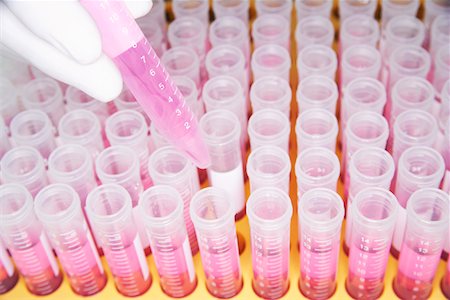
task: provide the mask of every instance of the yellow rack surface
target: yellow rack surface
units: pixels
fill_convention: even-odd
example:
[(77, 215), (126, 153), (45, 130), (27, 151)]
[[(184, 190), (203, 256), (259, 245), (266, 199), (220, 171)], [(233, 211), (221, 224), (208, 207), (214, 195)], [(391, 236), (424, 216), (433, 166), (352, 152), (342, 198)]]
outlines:
[[(290, 182), (290, 194), (294, 210), (291, 227), (290, 272), (290, 288), (282, 299), (308, 299), (301, 294), (298, 286), (300, 268), (297, 244), (297, 186), (294, 172), (292, 167)], [(244, 217), (236, 223), (240, 247), (244, 244), (244, 249), (240, 256), (244, 285), (240, 293), (232, 299), (260, 299), (254, 292), (252, 288), (252, 275), (251, 252), (248, 219)], [(21, 277), (16, 286), (9, 292), (0, 296), (1, 300), (17, 300), (22, 299), (31, 300), (35, 299), (46, 300), (66, 300), (87, 299), (77, 295), (72, 291), (66, 277), (63, 281), (62, 285), (52, 294), (45, 296), (34, 296), (26, 289), (24, 281)], [(292, 90), (291, 115), (290, 155), (292, 166), (294, 166), (297, 150), (294, 128), (298, 110), (295, 96), (298, 82), (296, 64), (296, 51), (295, 40), (292, 38), (296, 23), (295, 7), (293, 9), (291, 35), (291, 52), (292, 64), (290, 81)], [(206, 289), (205, 280), (199, 252), (193, 257), (198, 281), (195, 291), (183, 299), (190, 299), (201, 300), (214, 298)], [(133, 299), (153, 299), (157, 300), (174, 299), (164, 294), (160, 286), (158, 274), (151, 254), (147, 259), (153, 281), (152, 285), (146, 293)], [(331, 299), (341, 300), (352, 298), (346, 293), (345, 282), (348, 270), (348, 257), (341, 248), (337, 278), (338, 282), (336, 291)], [(116, 300), (129, 298), (119, 294), (114, 285), (114, 281), (108, 268), (104, 257), (101, 258), (107, 274), (108, 280), (106, 287), (99, 293), (88, 298), (92, 300), (105, 299)], [(390, 300), (398, 299), (391, 286), (397, 270), (397, 260), (390, 254), (386, 274), (384, 291), (380, 299)], [(446, 299), (441, 290), (440, 283), (446, 269), (446, 263), (441, 259), (433, 284), (433, 291), (430, 300)], [(331, 17), (337, 33), (339, 28), (339, 22), (337, 14), (336, 0)], [(254, 2), (259, 0), (251, 0), (250, 16), (252, 21), (255, 19)], [(340, 180), (338, 186), (338, 193), (343, 196), (343, 186)], [(171, 3), (167, 2), (167, 9), (169, 18), (173, 18), (171, 14)], [(247, 199), (249, 194), (249, 185), (246, 181), (245, 188)], [(340, 158), (340, 149), (336, 152)], [(419, 11), (419, 16), (423, 8), (422, 5)], [(333, 47), (337, 49), (336, 40)], [(209, 185), (205, 183), (202, 187)]]

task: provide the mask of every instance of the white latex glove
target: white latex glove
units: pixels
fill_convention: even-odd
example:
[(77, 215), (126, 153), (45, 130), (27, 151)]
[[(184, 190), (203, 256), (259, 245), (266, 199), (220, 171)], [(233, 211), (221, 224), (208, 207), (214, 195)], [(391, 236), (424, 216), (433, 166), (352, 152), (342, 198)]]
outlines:
[[(100, 34), (93, 20), (88, 13), (77, 0), (51, 0), (47, 1), (31, 0), (20, 1), (16, 0), (3, 0), (0, 4), (0, 38), (0, 42), (23, 57), (40, 70), (61, 81), (78, 88), (95, 98), (102, 101), (109, 101), (117, 97), (122, 89), (122, 77), (114, 64), (102, 51)], [(137, 0), (133, 1), (124, 1), (131, 13), (136, 18), (141, 17), (149, 12), (152, 6), (152, 0)]]

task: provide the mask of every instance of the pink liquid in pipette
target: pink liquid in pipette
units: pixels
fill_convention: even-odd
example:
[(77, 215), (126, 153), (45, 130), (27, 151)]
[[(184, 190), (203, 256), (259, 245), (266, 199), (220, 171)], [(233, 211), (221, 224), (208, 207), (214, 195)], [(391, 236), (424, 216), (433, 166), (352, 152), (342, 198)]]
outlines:
[(184, 242), (179, 241), (174, 244), (160, 243), (156, 240), (157, 245), (152, 245), (154, 260), (159, 273), (161, 286), (164, 292), (171, 297), (177, 298), (184, 297), (189, 294), (195, 289), (197, 282), (193, 264), (191, 251), (189, 247), (189, 242), (186, 238)]
[(433, 287), (432, 285), (436, 270), (440, 260), (441, 253), (435, 253), (430, 255), (421, 253), (419, 248), (413, 249), (404, 241), (400, 254), (398, 271), (394, 283), (394, 289), (397, 295), (403, 299), (427, 299), (431, 293)]

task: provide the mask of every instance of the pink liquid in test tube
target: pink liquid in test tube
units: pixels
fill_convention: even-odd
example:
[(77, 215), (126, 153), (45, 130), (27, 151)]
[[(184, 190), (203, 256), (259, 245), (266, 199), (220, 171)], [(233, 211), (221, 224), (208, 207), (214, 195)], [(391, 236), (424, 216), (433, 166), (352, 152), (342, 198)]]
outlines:
[(234, 222), (234, 208), (231, 202), (227, 199), (225, 191), (219, 188), (210, 187), (210, 188), (203, 189), (195, 194), (190, 205), (190, 213), (197, 235), (203, 267), (205, 273), (207, 290), (214, 296), (220, 298), (230, 298), (238, 294), (242, 288), (243, 284), (236, 233)]
[(33, 295), (46, 295), (55, 291), (60, 285), (62, 281), (62, 275), (59, 270), (56, 260), (52, 252), (51, 247), (45, 234), (42, 229), (42, 225), (39, 223), (33, 210), (33, 201), (31, 195), (23, 186), (16, 184), (5, 184), (0, 187), (0, 217), (2, 221), (0, 224), (0, 235), (11, 254), (20, 274), (24, 279), (27, 288)]
[(64, 184), (51, 184), (39, 192), (34, 201), (36, 215), (43, 225), (45, 231), (52, 245), (56, 252), (70, 283), (72, 290), (77, 294), (83, 296), (88, 296), (93, 295), (101, 291), (106, 284), (106, 276), (102, 265), (92, 236), (90, 232), (81, 207), (79, 197), (75, 190), (68, 185)]
[(6, 293), (13, 288), (16, 284), (18, 280), (18, 274), (14, 267), (14, 266), (4, 246), (0, 242), (0, 295)]
[(198, 130), (197, 123), (193, 114), (189, 107), (185, 105), (185, 100), (162, 65), (160, 60), (146, 39), (127, 9), (124, 3), (120, 1), (82, 1), (82, 4), (94, 18), (101, 32), (103, 44), (103, 50), (111, 57), (118, 67), (126, 84), (161, 133), (195, 162), (198, 167), (205, 168), (210, 164), (209, 156)]
[(341, 227), (344, 215), (344, 208), (342, 199), (337, 193), (328, 189), (320, 188), (307, 191), (302, 197), (298, 205), (299, 217), (300, 265), (301, 274), (299, 281), (299, 286), (302, 294), (311, 299), (329, 299), (333, 294), (337, 285), (337, 271), (339, 252)]
[(442, 280), (441, 285), (442, 291), (447, 298), (450, 298), (450, 262), (447, 262), (447, 267), (446, 272), (443, 279)]
[(292, 215), (292, 207), (291, 200), (287, 194), (278, 188), (269, 187), (265, 187), (257, 190), (251, 194), (247, 203), (246, 208), (249, 220), (251, 238), (252, 254), (253, 278), (252, 286), (258, 296), (267, 299), (277, 299), (282, 297), (287, 291), (289, 287), (289, 268), (290, 246), (290, 223)]

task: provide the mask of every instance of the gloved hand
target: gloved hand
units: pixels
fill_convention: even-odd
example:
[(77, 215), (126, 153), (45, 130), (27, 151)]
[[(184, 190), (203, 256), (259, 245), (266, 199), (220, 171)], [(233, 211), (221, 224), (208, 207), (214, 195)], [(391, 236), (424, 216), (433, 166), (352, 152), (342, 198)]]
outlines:
[[(76, 87), (97, 99), (105, 102), (116, 98), (122, 90), (122, 79), (120, 73), (114, 64), (102, 51), (100, 34), (92, 18), (77, 0), (51, 1), (25, 0), (27, 1), (5, 0), (0, 2), (1, 32), (1, 38), (0, 42), (23, 57), (40, 70), (59, 80)], [(132, 15), (136, 18), (143, 16), (149, 12), (152, 6), (152, 0), (124, 0)]]

